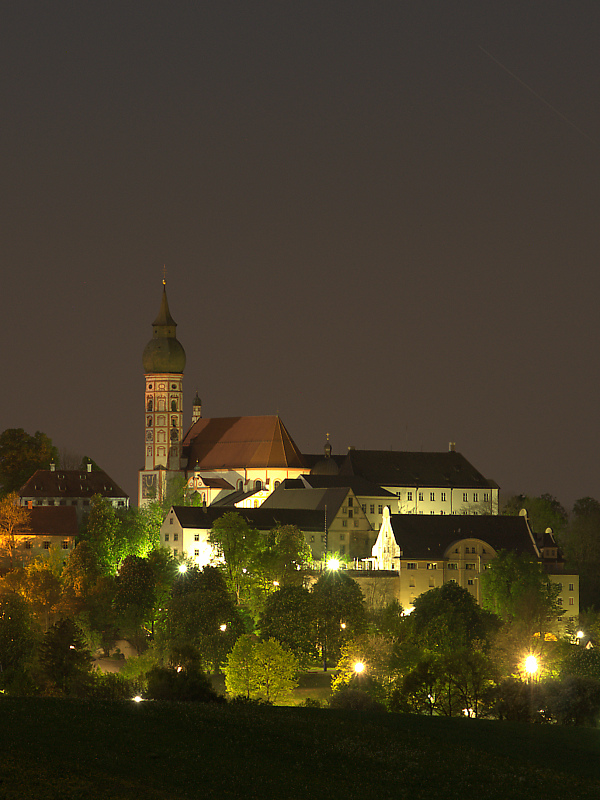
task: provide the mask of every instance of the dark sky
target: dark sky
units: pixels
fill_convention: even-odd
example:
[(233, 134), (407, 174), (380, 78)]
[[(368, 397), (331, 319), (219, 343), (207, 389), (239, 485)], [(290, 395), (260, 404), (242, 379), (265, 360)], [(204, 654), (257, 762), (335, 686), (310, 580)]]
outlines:
[(219, 0), (208, 2), (20, 2), (5, 4), (0, 19), (3, 390), (0, 394), (0, 426), (44, 431), (64, 450), (91, 456), (135, 497), (137, 470), (142, 466), (144, 422), (141, 355), (159, 307), (163, 264), (167, 266), (169, 302), (186, 355), (186, 418), (198, 389), (205, 417), (279, 413), (301, 450), (319, 452), (329, 431), (336, 453), (348, 448), (447, 450), (449, 441), (506, 493), (554, 493), (566, 505), (587, 494), (598, 497), (600, 434), (598, 353), (600, 70), (600, 4), (596, 1), (363, 2)]

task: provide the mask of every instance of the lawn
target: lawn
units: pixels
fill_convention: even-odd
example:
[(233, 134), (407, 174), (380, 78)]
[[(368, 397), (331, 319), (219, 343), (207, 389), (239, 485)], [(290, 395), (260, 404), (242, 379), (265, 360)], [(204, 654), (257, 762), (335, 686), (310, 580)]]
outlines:
[(142, 702), (105, 703), (70, 700), (1, 697), (0, 702), (0, 798), (42, 800), (153, 798), (281, 798), (285, 800), (354, 798), (358, 800), (476, 798), (480, 800), (595, 798), (600, 796), (600, 730), (534, 726), (472, 720), (417, 717), (410, 715), (366, 714), (303, 708), (259, 708)]

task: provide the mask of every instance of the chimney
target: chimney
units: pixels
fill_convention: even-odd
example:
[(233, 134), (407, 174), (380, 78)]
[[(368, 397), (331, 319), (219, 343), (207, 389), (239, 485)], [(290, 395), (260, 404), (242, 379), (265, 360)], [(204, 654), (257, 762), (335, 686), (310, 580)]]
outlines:
[(53, 462), (51, 462), (50, 465), (50, 470), (51, 472), (55, 472), (56, 468), (56, 464)]
[(449, 442), (449, 452), (455, 452), (456, 446), (455, 442)]

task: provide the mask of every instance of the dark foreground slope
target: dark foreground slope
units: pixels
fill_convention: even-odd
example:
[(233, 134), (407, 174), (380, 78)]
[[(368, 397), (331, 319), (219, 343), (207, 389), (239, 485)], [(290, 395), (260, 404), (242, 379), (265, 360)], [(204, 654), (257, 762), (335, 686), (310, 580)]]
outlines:
[(0, 698), (0, 799), (29, 798), (33, 800), (119, 798), (228, 798), (360, 800), (470, 798), (508, 800), (512, 798), (600, 798), (600, 730), (534, 726), (466, 720), (289, 708), (258, 708), (157, 703), (106, 703), (48, 699)]

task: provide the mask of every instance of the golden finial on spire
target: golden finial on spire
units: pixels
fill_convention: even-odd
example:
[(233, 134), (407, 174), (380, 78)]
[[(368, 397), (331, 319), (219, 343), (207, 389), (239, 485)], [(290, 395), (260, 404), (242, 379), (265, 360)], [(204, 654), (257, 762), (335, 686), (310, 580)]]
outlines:
[(166, 265), (163, 265), (163, 285), (166, 286)]

